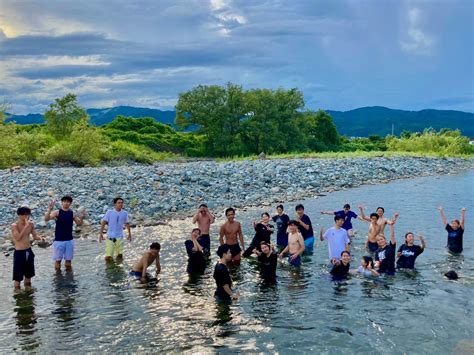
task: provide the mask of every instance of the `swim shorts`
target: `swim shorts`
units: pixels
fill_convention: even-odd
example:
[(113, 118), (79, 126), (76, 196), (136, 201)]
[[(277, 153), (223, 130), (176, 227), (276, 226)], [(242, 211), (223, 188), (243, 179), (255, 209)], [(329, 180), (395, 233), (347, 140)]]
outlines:
[(313, 251), (314, 240), (314, 236), (312, 236), (304, 240), (305, 250), (304, 252), (307, 253), (312, 253)]
[(379, 248), (378, 243), (374, 242), (372, 242), (368, 241), (367, 246), (367, 248), (370, 252), (375, 253), (378, 249)]
[(56, 261), (66, 260), (69, 261), (73, 259), (74, 253), (74, 240), (70, 240), (66, 241), (54, 241), (53, 244), (53, 260)]
[(113, 257), (115, 252), (116, 255), (121, 255), (123, 254), (124, 242), (124, 238), (108, 238), (105, 243), (105, 247), (106, 257)]
[(240, 254), (242, 249), (240, 248), (239, 244), (228, 245), (229, 244), (226, 244), (230, 247), (230, 252), (231, 250), (232, 257), (234, 257)]
[(21, 282), (25, 278), (31, 278), (35, 276), (34, 259), (34, 254), (30, 248), (23, 250), (15, 250), (13, 258), (13, 280)]
[(299, 256), (296, 259), (292, 260), (291, 259), (291, 258), (293, 254), (288, 254), (288, 260), (289, 264), (293, 266), (298, 267), (301, 265), (301, 255), (297, 255)]

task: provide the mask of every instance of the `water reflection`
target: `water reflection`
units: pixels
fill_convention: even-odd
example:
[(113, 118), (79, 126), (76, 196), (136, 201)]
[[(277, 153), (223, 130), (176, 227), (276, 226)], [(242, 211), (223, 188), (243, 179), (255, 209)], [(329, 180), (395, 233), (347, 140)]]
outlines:
[(57, 321), (65, 324), (61, 327), (61, 331), (68, 332), (73, 332), (73, 323), (77, 316), (75, 307), (77, 292), (77, 284), (74, 277), (74, 272), (71, 270), (61, 271), (63, 270), (56, 270), (53, 280), (53, 287), (56, 295), (54, 301), (57, 307), (53, 310), (53, 314), (57, 317)]
[(35, 312), (35, 289), (32, 288), (19, 291), (14, 293), (15, 305), (14, 310), (17, 329), (16, 333), (22, 340), (19, 345), (20, 345), (22, 351), (33, 351), (41, 345), (41, 341), (40, 337), (35, 335), (36, 331), (38, 318)]

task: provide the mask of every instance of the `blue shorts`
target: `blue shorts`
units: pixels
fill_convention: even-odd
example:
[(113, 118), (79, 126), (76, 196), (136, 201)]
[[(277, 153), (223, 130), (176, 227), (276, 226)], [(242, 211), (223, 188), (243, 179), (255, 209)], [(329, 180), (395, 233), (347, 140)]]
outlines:
[(288, 257), (288, 261), (290, 265), (297, 267), (301, 266), (301, 255), (297, 255), (299, 256), (296, 258), (297, 259), (291, 260), (292, 254), (289, 254)]
[(314, 240), (314, 236), (312, 236), (304, 240), (305, 249), (305, 253), (312, 253), (313, 251)]
[(56, 261), (62, 261), (63, 259), (67, 261), (71, 261), (73, 259), (74, 253), (74, 240), (70, 240), (66, 241), (54, 241), (53, 244), (53, 260)]
[[(141, 280), (142, 274), (142, 272), (138, 272), (138, 271), (131, 270), (129, 273), (129, 275), (133, 277), (137, 280)], [(151, 278), (150, 274), (146, 273), (145, 276), (146, 279), (151, 279)]]

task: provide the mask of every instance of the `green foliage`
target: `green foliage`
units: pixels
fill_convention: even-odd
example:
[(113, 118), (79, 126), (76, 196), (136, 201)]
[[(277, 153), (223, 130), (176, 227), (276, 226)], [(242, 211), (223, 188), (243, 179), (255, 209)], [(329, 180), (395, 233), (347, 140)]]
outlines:
[(88, 117), (84, 109), (78, 106), (76, 95), (69, 93), (64, 98), (55, 99), (55, 102), (51, 104), (49, 110), (45, 112), (44, 116), (50, 133), (58, 140), (67, 140), (74, 130), (74, 127), (78, 124), (87, 122)]
[(174, 154), (164, 152), (158, 153), (149, 148), (139, 145), (127, 142), (121, 140), (117, 140), (112, 142), (105, 158), (105, 160), (110, 161), (114, 161), (118, 160), (123, 161), (133, 161), (146, 164), (151, 164), (156, 161), (167, 160), (177, 156), (172, 155)]

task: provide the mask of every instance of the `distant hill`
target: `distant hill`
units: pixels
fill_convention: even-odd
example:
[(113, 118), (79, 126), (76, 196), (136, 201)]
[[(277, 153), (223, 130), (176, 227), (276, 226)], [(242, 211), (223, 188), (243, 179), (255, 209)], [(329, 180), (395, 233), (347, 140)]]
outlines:
[(373, 107), (365, 107), (343, 112), (328, 110), (326, 112), (331, 115), (340, 135), (366, 137), (370, 135), (377, 135), (384, 136), (391, 134), (393, 125), (395, 135), (399, 135), (404, 130), (415, 132), (419, 132), (427, 128), (431, 127), (437, 130), (443, 128), (460, 129), (463, 135), (470, 137), (474, 137), (474, 114), (466, 112), (450, 110), (439, 110), (429, 109), (418, 111), (410, 111), (391, 109), (384, 107), (375, 106)]
[[(150, 117), (161, 123), (168, 124), (174, 126), (175, 111), (163, 111), (156, 109), (131, 107), (129, 106), (119, 106), (115, 107), (102, 109), (93, 108), (85, 110), (90, 117), (90, 122), (99, 126), (109, 123), (115, 118), (120, 115), (128, 117)], [(30, 114), (26, 115), (13, 115), (7, 119), (7, 122), (14, 121), (18, 124), (23, 124), (44, 123), (44, 116), (40, 114)]]
[[(394, 134), (399, 135), (403, 130), (414, 131), (422, 131), (430, 126), (437, 130), (443, 128), (460, 129), (464, 135), (474, 138), (474, 114), (460, 111), (427, 109), (419, 111), (410, 111), (391, 109), (384, 107), (373, 106), (360, 108), (348, 111), (338, 111), (326, 110), (332, 117), (340, 134), (348, 136), (356, 136), (365, 137), (372, 135), (386, 136), (392, 132), (392, 123), (394, 130)], [(127, 105), (103, 109), (86, 109), (91, 118), (91, 122), (96, 125), (103, 125), (110, 122), (119, 115), (130, 117), (152, 117), (158, 122), (174, 126), (175, 111), (164, 111), (156, 109), (131, 107)], [(15, 121), (19, 124), (43, 123), (44, 119), (42, 114), (30, 114), (26, 115), (14, 115), (6, 121)]]

